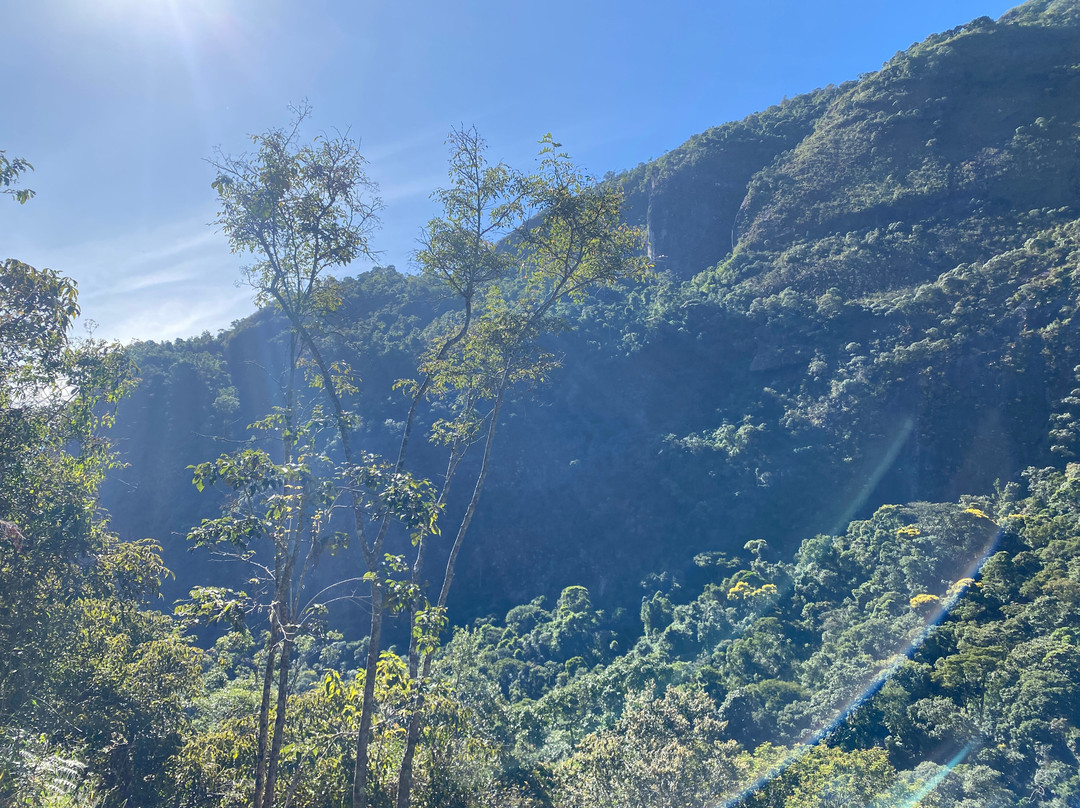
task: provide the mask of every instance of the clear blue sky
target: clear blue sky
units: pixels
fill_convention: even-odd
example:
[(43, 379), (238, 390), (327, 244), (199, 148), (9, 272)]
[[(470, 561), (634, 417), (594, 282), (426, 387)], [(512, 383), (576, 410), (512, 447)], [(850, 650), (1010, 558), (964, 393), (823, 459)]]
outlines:
[(984, 15), (997, 18), (1015, 3), (998, 0), (685, 0), (550, 0), (546, 2), (307, 0), (8, 0), (0, 11), (1, 148), (36, 165), (26, 184), (39, 194), (24, 207), (0, 199), (0, 255), (56, 269), (79, 281), (84, 316), (99, 322), (97, 336), (121, 339), (166, 339), (216, 330), (251, 312), (250, 291), (234, 285), (241, 259), (230, 254), (223, 237), (206, 224), (214, 217), (213, 171), (204, 161), (216, 147), (239, 153), (249, 145), (245, 135), (288, 122), (287, 104), (307, 98), (314, 107), (313, 129), (346, 129), (360, 141), (386, 206), (382, 228), (373, 238), (381, 263), (406, 268), (422, 224), (436, 212), (427, 195), (445, 179), (445, 135), (453, 124), (475, 125), (490, 143), (490, 157), (529, 169), (538, 138), (550, 130), (581, 165), (598, 176), (659, 156), (701, 130), (750, 114), (788, 97), (878, 69), (894, 53), (934, 33)]

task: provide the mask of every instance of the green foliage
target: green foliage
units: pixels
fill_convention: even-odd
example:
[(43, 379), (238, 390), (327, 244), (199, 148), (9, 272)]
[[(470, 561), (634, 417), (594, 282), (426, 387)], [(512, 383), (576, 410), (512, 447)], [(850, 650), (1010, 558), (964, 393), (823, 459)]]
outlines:
[(97, 502), (98, 485), (114, 461), (102, 430), (111, 423), (113, 408), (130, 383), (131, 368), (117, 346), (69, 340), (67, 332), (78, 309), (74, 282), (57, 274), (8, 260), (0, 284), (0, 525), (0, 644), (6, 649), (0, 664), (0, 722), (5, 734), (5, 752), (0, 763), (0, 802), (31, 806), (151, 804), (168, 792), (168, 761), (187, 725), (183, 706), (199, 685), (201, 656), (168, 617), (142, 608), (167, 574), (156, 541), (123, 542), (109, 532)]
[(0, 188), (2, 193), (9, 195), (22, 205), (36, 194), (33, 190), (23, 188), (13, 187), (19, 180), (21, 174), (33, 170), (33, 166), (23, 158), (6, 158), (4, 150), (0, 150)]
[[(166, 417), (146, 423), (178, 423), (187, 403), (211, 423), (258, 421), (290, 446), (288, 457), (261, 444), (197, 469), (197, 477), (229, 491), (225, 520), (209, 520), (194, 533), (199, 541), (266, 565), (282, 537), (304, 536), (315, 554), (343, 549), (347, 541), (322, 514), (354, 496), (365, 525), (395, 513), (393, 547), (379, 548), (368, 574), (392, 611), (414, 609), (411, 639), (422, 655), (434, 651), (446, 616), (485, 614), (544, 591), (564, 593), (550, 611), (541, 598), (456, 633), (424, 677), (413, 660), (319, 631), (292, 633), (281, 720), (281, 792), (297, 804), (330, 804), (349, 787), (356, 703), (365, 678), (353, 670), (367, 649), (379, 663), (366, 683), (378, 687), (365, 797), (388, 803), (414, 715), (421, 715), (415, 799), (426, 805), (749, 804), (1076, 804), (1079, 743), (1077, 469), (1029, 471), (1022, 489), (1023, 466), (1071, 460), (1078, 450), (1076, 265), (1080, 259), (1074, 3), (1037, 0), (995, 22), (983, 18), (912, 47), (883, 69), (705, 133), (675, 152), (594, 189), (546, 138), (539, 172), (529, 179), (486, 161), (474, 131), (452, 133), (450, 181), (417, 256), (424, 278), (381, 269), (338, 283), (324, 273), (367, 249), (366, 233), (348, 234), (348, 197), (311, 193), (318, 165), (348, 165), (351, 145), (335, 138), (305, 147), (283, 130), (256, 137), (256, 157), (221, 161), (222, 227), (240, 250), (261, 254), (249, 277), (288, 323), (268, 311), (230, 333), (187, 345), (141, 346), (141, 362)], [(257, 644), (242, 631), (216, 647), (210, 692), (179, 758), (191, 803), (243, 804), (251, 793), (257, 708), (274, 630)], [(477, 541), (461, 558), (480, 572), (456, 590), (459, 603), (418, 602), (423, 580), (416, 554), (436, 535), (437, 515), (475, 510), (455, 494), (445, 498), (420, 481), (446, 469), (428, 446), (415, 451), (418, 473), (358, 452), (343, 465), (346, 437), (390, 456), (412, 424), (386, 395), (391, 381), (415, 376), (403, 387), (455, 469), (492, 470)], [(233, 618), (250, 608), (238, 595), (207, 586), (186, 606), (188, 619)], [(643, 637), (570, 581), (585, 583), (600, 603), (631, 603), (649, 569), (668, 569), (683, 585), (650, 579), (640, 607)], [(243, 378), (253, 359), (277, 390), (293, 367), (300, 377), (291, 404), (267, 418), (266, 378)], [(149, 591), (152, 547), (123, 551), (126, 591)], [(320, 233), (327, 250), (276, 238), (275, 226)], [(122, 691), (110, 671), (125, 671), (136, 651), (120, 649), (96, 680)], [(466, 461), (464, 451), (499, 426), (499, 452)], [(552, 407), (509, 394), (555, 381)], [(30, 535), (20, 521), (2, 525), (13, 558)], [(357, 196), (353, 222), (367, 223), (377, 204)], [(64, 318), (60, 294), (46, 294), (42, 315)], [(637, 284), (650, 256), (668, 273)], [(55, 490), (36, 504), (45, 526)], [(315, 199), (342, 202), (321, 219)]]
[(312, 145), (299, 144), (299, 129), (311, 111), (307, 104), (294, 108), (294, 120), (287, 129), (273, 129), (251, 138), (258, 151), (254, 156), (230, 156), (220, 153), (212, 162), (219, 173), (212, 185), (222, 203), (217, 222), (235, 251), (256, 254), (259, 260), (246, 273), (260, 304), (276, 303), (306, 324), (316, 313), (335, 309), (341, 300), (337, 282), (324, 274), (328, 267), (346, 265), (359, 256), (368, 254), (367, 237), (381, 203), (370, 198), (374, 185), (366, 178), (364, 161), (355, 142), (345, 137), (318, 136)]
[[(586, 591), (571, 587), (550, 613), (538, 602), (510, 610), (504, 626), (488, 622), (456, 635), (446, 652), (470, 656), (480, 676), (500, 685), (517, 725), (518, 758), (555, 766), (554, 805), (623, 804), (643, 799), (685, 804), (800, 805), (949, 804), (949, 794), (977, 805), (982, 797), (1009, 805), (1034, 792), (1031, 804), (1066, 805), (1077, 787), (1073, 775), (1080, 711), (1076, 630), (1080, 600), (1072, 595), (1073, 537), (1080, 523), (1080, 477), (1071, 465), (1067, 471), (1030, 471), (1026, 498), (1014, 490), (997, 502), (968, 499), (956, 505), (917, 504), (881, 507), (870, 519), (851, 523), (842, 535), (806, 539), (793, 562), (773, 561), (763, 541), (747, 544), (754, 560), (688, 602), (673, 603), (658, 593), (645, 604), (666, 603), (666, 615), (621, 656), (565, 657), (573, 648), (545, 639), (589, 616)], [(768, 587), (771, 597), (751, 608), (726, 593)]]
[(484, 157), (485, 143), (474, 128), (453, 130), (448, 139), (451, 150), (448, 170), (449, 186), (432, 194), (443, 208), (443, 217), (430, 220), (416, 258), (424, 275), (447, 287), (468, 305), (487, 286), (508, 276), (513, 268), (513, 253), (498, 247), (499, 242), (513, 234), (525, 214), (525, 183), (519, 175), (504, 164), (489, 165)]
[(737, 745), (732, 741), (723, 739), (723, 726), (716, 718), (716, 705), (702, 692), (675, 688), (658, 699), (640, 695), (630, 697), (622, 715), (612, 728), (588, 735), (558, 768), (558, 804), (568, 806), (621, 806), (647, 800), (650, 804), (664, 807), (713, 805), (738, 787), (738, 774), (734, 761)]
[(49, 750), (46, 737), (32, 738), (17, 732), (12, 738), (4, 737), (0, 743), (0, 790), (13, 808), (95, 808), (101, 803), (100, 783), (86, 773), (86, 764), (79, 760), (64, 757)]
[(794, 808), (831, 808), (835, 806), (879, 806), (904, 804), (905, 795), (894, 788), (896, 774), (882, 749), (849, 752), (827, 747), (817, 747), (800, 757), (777, 777), (769, 778), (765, 786), (742, 803), (748, 807), (782, 805)]

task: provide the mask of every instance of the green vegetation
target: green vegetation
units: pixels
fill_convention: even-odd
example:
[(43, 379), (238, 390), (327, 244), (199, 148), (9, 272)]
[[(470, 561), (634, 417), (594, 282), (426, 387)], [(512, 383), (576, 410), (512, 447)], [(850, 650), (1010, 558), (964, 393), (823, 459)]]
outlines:
[[(1075, 805), (1080, 797), (1080, 287), (1080, 7), (1070, 0), (1032, 0), (996, 22), (984, 18), (919, 43), (859, 80), (813, 92), (697, 136), (658, 161), (595, 185), (546, 136), (534, 175), (491, 163), (475, 130), (453, 131), (441, 215), (426, 226), (414, 276), (385, 267), (352, 278), (328, 275), (365, 251), (379, 203), (348, 138), (299, 139), (301, 124), (256, 136), (254, 156), (217, 156), (221, 230), (253, 263), (246, 276), (264, 309), (220, 334), (123, 349), (68, 337), (78, 303), (72, 281), (9, 259), (0, 276), (0, 803), (22, 806), (371, 806), (874, 806)], [(3, 190), (14, 195), (28, 163), (0, 155)]]
[(109, 794), (114, 803), (158, 804), (172, 791), (165, 764), (181, 745), (191, 723), (184, 708), (201, 687), (201, 654), (168, 616), (144, 607), (166, 573), (154, 541), (122, 541), (108, 531), (97, 502), (97, 486), (114, 460), (103, 437), (118, 399), (131, 382), (131, 366), (117, 346), (69, 340), (67, 331), (79, 308), (72, 280), (9, 258), (0, 272), (0, 644), (5, 649), (0, 666), (0, 801), (7, 805), (92, 804)]
[[(367, 235), (378, 209), (356, 145), (346, 138), (317, 138), (314, 146), (302, 146), (297, 135), (309, 111), (302, 107), (290, 128), (254, 137), (256, 156), (217, 156), (215, 188), (222, 202), (218, 222), (236, 252), (253, 254), (258, 261), (244, 272), (260, 303), (271, 306), (288, 324), (287, 350), (274, 380), (281, 396), (269, 415), (250, 426), (250, 446), (193, 467), (196, 488), (218, 485), (228, 490), (221, 517), (203, 519), (188, 539), (253, 568), (256, 596), (226, 588), (200, 586), (176, 609), (181, 616), (239, 625), (254, 612), (267, 616), (254, 755), (253, 805), (268, 808), (291, 797), (278, 778), (284, 766), (292, 674), (299, 643), (323, 637), (328, 604), (343, 601), (363, 602), (370, 613), (366, 658), (359, 686), (350, 794), (352, 806), (375, 804), (395, 794), (399, 808), (412, 804), (415, 754), (428, 718), (428, 688), (457, 559), (487, 480), (501, 409), (512, 389), (540, 385), (557, 362), (539, 342), (560, 324), (551, 312), (562, 300), (583, 301), (590, 289), (644, 274), (640, 231), (620, 223), (621, 194), (592, 186), (548, 135), (542, 142), (540, 171), (528, 176), (485, 162), (483, 142), (473, 130), (451, 133), (451, 188), (438, 193), (447, 215), (430, 223), (420, 261), (427, 276), (460, 299), (462, 313), (443, 324), (419, 359), (418, 380), (397, 382), (411, 394), (395, 462), (355, 447), (358, 418), (350, 404), (358, 390), (350, 363), (329, 353), (339, 348), (329, 336), (330, 314), (342, 304), (341, 286), (327, 271), (367, 252)], [(440, 534), (446, 496), (470, 447), (483, 445), (471, 497), (457, 528), (437, 597), (427, 597), (423, 566), (429, 543)], [(381, 697), (396, 705), (407, 726), (395, 784), (379, 777), (382, 753), (373, 753), (375, 711)], [(433, 443), (447, 448), (447, 469), (439, 488), (407, 472), (406, 453), (415, 424), (426, 425)], [(409, 648), (405, 669), (389, 663), (381, 645), (385, 618), (407, 613)], [(324, 586), (311, 583), (312, 573), (324, 555), (342, 555), (358, 549), (364, 574), (342, 577)], [(377, 697), (377, 683), (388, 667), (400, 689)], [(515, 243), (513, 252), (495, 241)]]

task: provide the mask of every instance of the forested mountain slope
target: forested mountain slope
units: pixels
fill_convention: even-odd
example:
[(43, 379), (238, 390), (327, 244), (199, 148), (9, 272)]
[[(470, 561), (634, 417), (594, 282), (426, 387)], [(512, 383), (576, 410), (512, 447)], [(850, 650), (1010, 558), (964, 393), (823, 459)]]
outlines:
[[(613, 238), (608, 262), (580, 263), (600, 286), (590, 296), (546, 296), (561, 276), (534, 262), (532, 283), (503, 275), (509, 250), (468, 253), (502, 283), (473, 321), (446, 291), (462, 275), (375, 270), (335, 283), (316, 260), (288, 301), (267, 263), (251, 275), (280, 301), (218, 335), (124, 348), (67, 337), (78, 304), (73, 281), (8, 259), (0, 278), (0, 641), (0, 804), (46, 808), (302, 806), (588, 808), (1075, 806), (1080, 795), (1080, 101), (1080, 0), (1033, 0), (995, 22), (984, 19), (926, 40), (855, 82), (814, 92), (694, 137), (677, 150), (588, 191), (532, 174), (529, 189), (556, 223), (609, 199), (597, 239)], [(470, 492), (459, 484), (441, 510), (432, 485), (449, 467), (417, 427), (406, 468), (366, 453), (395, 458), (412, 397), (420, 423), (472, 445), (515, 370), (526, 389), (502, 407), (489, 473), (445, 616), (409, 561), (431, 548), (424, 571), (440, 570)], [(215, 184), (234, 247), (281, 205), (305, 214), (310, 197), (285, 195), (242, 157)], [(286, 172), (356, 148), (346, 137), (302, 145), (274, 128), (255, 138), (261, 161)], [(627, 223), (646, 226), (656, 273), (641, 280), (638, 232), (617, 225), (619, 186)], [(517, 236), (543, 248), (545, 220), (523, 210)], [(482, 141), (470, 130), (455, 133), (459, 168)], [(350, 258), (367, 234), (326, 228)], [(457, 480), (477, 480), (481, 451), (457, 465)], [(442, 389), (427, 399), (399, 381), (413, 377)], [(549, 138), (546, 165), (569, 166)], [(367, 543), (381, 518), (391, 543)], [(256, 564), (219, 563), (211, 550)], [(235, 496), (221, 520), (222, 487)]]
[[(552, 386), (511, 406), (453, 605), (457, 618), (486, 613), (576, 583), (611, 603), (635, 603), (640, 579), (660, 568), (693, 575), (689, 560), (698, 551), (736, 548), (760, 536), (784, 552), (803, 536), (834, 528), (884, 502), (951, 498), (1015, 479), (1022, 468), (1065, 460), (1080, 448), (1074, 273), (1080, 229), (1080, 29), (1071, 3), (1033, 1), (995, 22), (984, 18), (916, 45), (857, 81), (815, 92), (696, 136), (674, 152), (621, 176), (629, 222), (647, 224), (658, 277), (562, 311), (570, 327), (553, 346), (563, 359)], [(121, 408), (114, 434), (130, 466), (110, 477), (104, 496), (115, 526), (124, 534), (159, 536), (178, 578), (174, 593), (205, 573), (224, 581), (229, 573), (185, 552), (185, 531), (217, 508), (212, 498), (194, 493), (186, 467), (222, 451), (214, 436), (237, 439), (274, 399), (268, 381), (282, 326), (265, 312), (218, 336), (134, 349), (145, 383)], [(335, 324), (338, 351), (359, 368), (363, 443), (375, 451), (389, 452), (406, 403), (391, 383), (411, 375), (427, 329), (449, 304), (421, 279), (379, 269), (347, 282)], [(433, 478), (442, 472), (433, 463), (418, 470)]]

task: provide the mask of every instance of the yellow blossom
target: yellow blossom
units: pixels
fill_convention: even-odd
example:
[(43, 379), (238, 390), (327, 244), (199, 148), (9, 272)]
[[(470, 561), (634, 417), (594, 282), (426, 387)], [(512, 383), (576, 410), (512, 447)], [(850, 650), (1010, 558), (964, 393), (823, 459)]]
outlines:
[(910, 599), (909, 604), (912, 608), (917, 608), (929, 605), (934, 605), (938, 604), (942, 601), (938, 596), (926, 593), (920, 593)]

